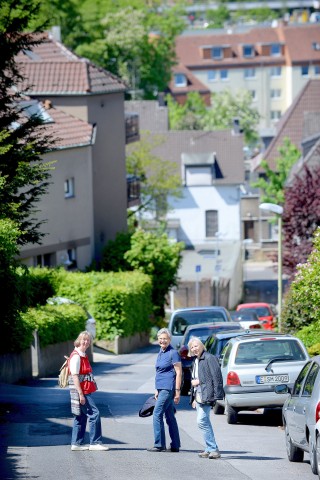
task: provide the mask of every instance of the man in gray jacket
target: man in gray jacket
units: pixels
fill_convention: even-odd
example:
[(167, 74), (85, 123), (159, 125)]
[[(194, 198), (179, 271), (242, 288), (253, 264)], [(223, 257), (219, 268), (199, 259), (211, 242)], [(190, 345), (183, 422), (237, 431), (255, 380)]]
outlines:
[(216, 400), (224, 398), (223, 385), (223, 381), (219, 363), (216, 357), (207, 352), (201, 340), (197, 337), (191, 337), (188, 346), (190, 356), (196, 356), (192, 368), (192, 379), (191, 383), (192, 387), (191, 398), (192, 405), (197, 411), (197, 424), (199, 428), (203, 433), (205, 444), (205, 450), (198, 454), (200, 458), (216, 459), (221, 457), (215, 438), (210, 418), (210, 411)]

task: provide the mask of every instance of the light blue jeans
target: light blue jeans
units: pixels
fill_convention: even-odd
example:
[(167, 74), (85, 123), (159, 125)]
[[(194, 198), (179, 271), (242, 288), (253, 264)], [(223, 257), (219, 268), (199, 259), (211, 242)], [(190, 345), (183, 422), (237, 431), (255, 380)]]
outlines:
[(171, 448), (178, 449), (180, 448), (180, 439), (178, 427), (177, 422), (175, 416), (175, 409), (173, 400), (175, 391), (171, 390), (162, 389), (157, 392), (159, 392), (153, 414), (154, 442), (154, 447), (161, 448), (166, 448), (166, 444), (164, 420), (163, 418), (165, 414), (165, 416), (168, 427), (171, 440)]
[(91, 395), (85, 395), (86, 402), (84, 405), (80, 405), (81, 411), (80, 415), (74, 417), (73, 427), (72, 434), (72, 438), (71, 445), (80, 445), (84, 443), (84, 439), (86, 430), (87, 419), (89, 422), (89, 432), (90, 444), (96, 444), (101, 443), (101, 438), (102, 434), (100, 413)]
[(210, 418), (211, 405), (200, 404), (196, 402), (197, 418), (197, 424), (199, 428), (202, 432), (205, 443), (205, 452), (209, 452), (218, 450), (218, 447), (216, 443), (214, 434)]

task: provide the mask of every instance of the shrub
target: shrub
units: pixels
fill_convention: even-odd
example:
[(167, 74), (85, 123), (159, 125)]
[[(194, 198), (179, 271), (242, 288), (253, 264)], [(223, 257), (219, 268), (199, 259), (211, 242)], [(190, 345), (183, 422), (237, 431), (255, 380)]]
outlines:
[(297, 272), (288, 292), (284, 300), (284, 305), (282, 311), (282, 320), (285, 331), (295, 332), (306, 326), (314, 323), (320, 321), (320, 228), (318, 228), (314, 236), (313, 249), (306, 263), (297, 266)]
[(38, 330), (40, 344), (41, 348), (45, 347), (49, 345), (75, 339), (81, 331), (85, 330), (85, 326), (87, 318), (85, 311), (80, 306), (70, 304), (66, 305), (46, 305), (35, 308), (31, 308), (22, 314), (22, 320), (32, 331), (36, 329)]

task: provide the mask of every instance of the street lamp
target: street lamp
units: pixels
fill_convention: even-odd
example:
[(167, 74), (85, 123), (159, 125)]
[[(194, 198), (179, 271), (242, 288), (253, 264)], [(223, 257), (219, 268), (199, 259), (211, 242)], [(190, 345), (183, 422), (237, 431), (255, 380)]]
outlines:
[(274, 213), (277, 215), (278, 223), (278, 329), (281, 333), (281, 321), (282, 299), (282, 221), (283, 207), (279, 205), (271, 203), (263, 203), (259, 205), (260, 209)]

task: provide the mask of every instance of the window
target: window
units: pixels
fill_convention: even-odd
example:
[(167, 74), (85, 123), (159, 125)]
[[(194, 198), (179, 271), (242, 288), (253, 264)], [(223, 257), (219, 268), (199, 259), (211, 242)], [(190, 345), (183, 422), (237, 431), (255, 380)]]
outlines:
[(309, 66), (307, 65), (303, 66), (301, 68), (301, 75), (304, 77), (309, 75)]
[(271, 47), (270, 52), (271, 56), (280, 56), (281, 54), (281, 45), (279, 44), (272, 44)]
[(254, 90), (250, 90), (249, 92), (252, 98), (252, 100), (257, 100), (257, 98), (256, 91)]
[(281, 77), (282, 71), (282, 70), (281, 66), (276, 66), (278, 67), (272, 67), (271, 70), (271, 77)]
[(227, 80), (228, 78), (228, 70), (221, 70), (220, 73), (220, 79), (223, 80)]
[(256, 76), (256, 70), (253, 68), (248, 68), (244, 70), (244, 78), (246, 79), (251, 78), (255, 78)]
[(315, 65), (314, 68), (314, 72), (316, 76), (319, 76), (320, 74), (320, 65)]
[(246, 57), (253, 57), (254, 55), (254, 49), (252, 45), (244, 45), (243, 48), (243, 56)]
[(214, 59), (221, 59), (223, 57), (222, 52), (223, 54), (222, 49), (221, 47), (213, 47), (211, 52), (213, 60)]
[(209, 210), (205, 212), (206, 228), (206, 237), (214, 237), (215, 235), (218, 231), (218, 211), (216, 210)]
[(64, 183), (64, 194), (65, 198), (69, 198), (74, 197), (74, 178), (68, 178), (70, 179), (66, 179)]
[(319, 370), (319, 365), (316, 363), (314, 363), (310, 370), (304, 386), (302, 396), (311, 396), (312, 394), (313, 389)]
[(273, 99), (280, 98), (281, 96), (281, 89), (271, 89), (271, 93), (270, 91), (271, 97)]
[(308, 362), (303, 368), (299, 374), (295, 382), (294, 387), (292, 392), (292, 396), (298, 396), (301, 390), (303, 382), (306, 376), (311, 364), (311, 362)]
[(216, 79), (216, 71), (214, 70), (209, 70), (208, 73), (208, 81), (211, 82), (215, 81)]
[(273, 111), (271, 111), (271, 113), (270, 117), (272, 121), (278, 121), (281, 117), (281, 111), (277, 110)]
[(187, 86), (187, 82), (186, 77), (184, 74), (180, 73), (176, 73), (174, 76), (174, 83), (176, 87), (183, 87)]

